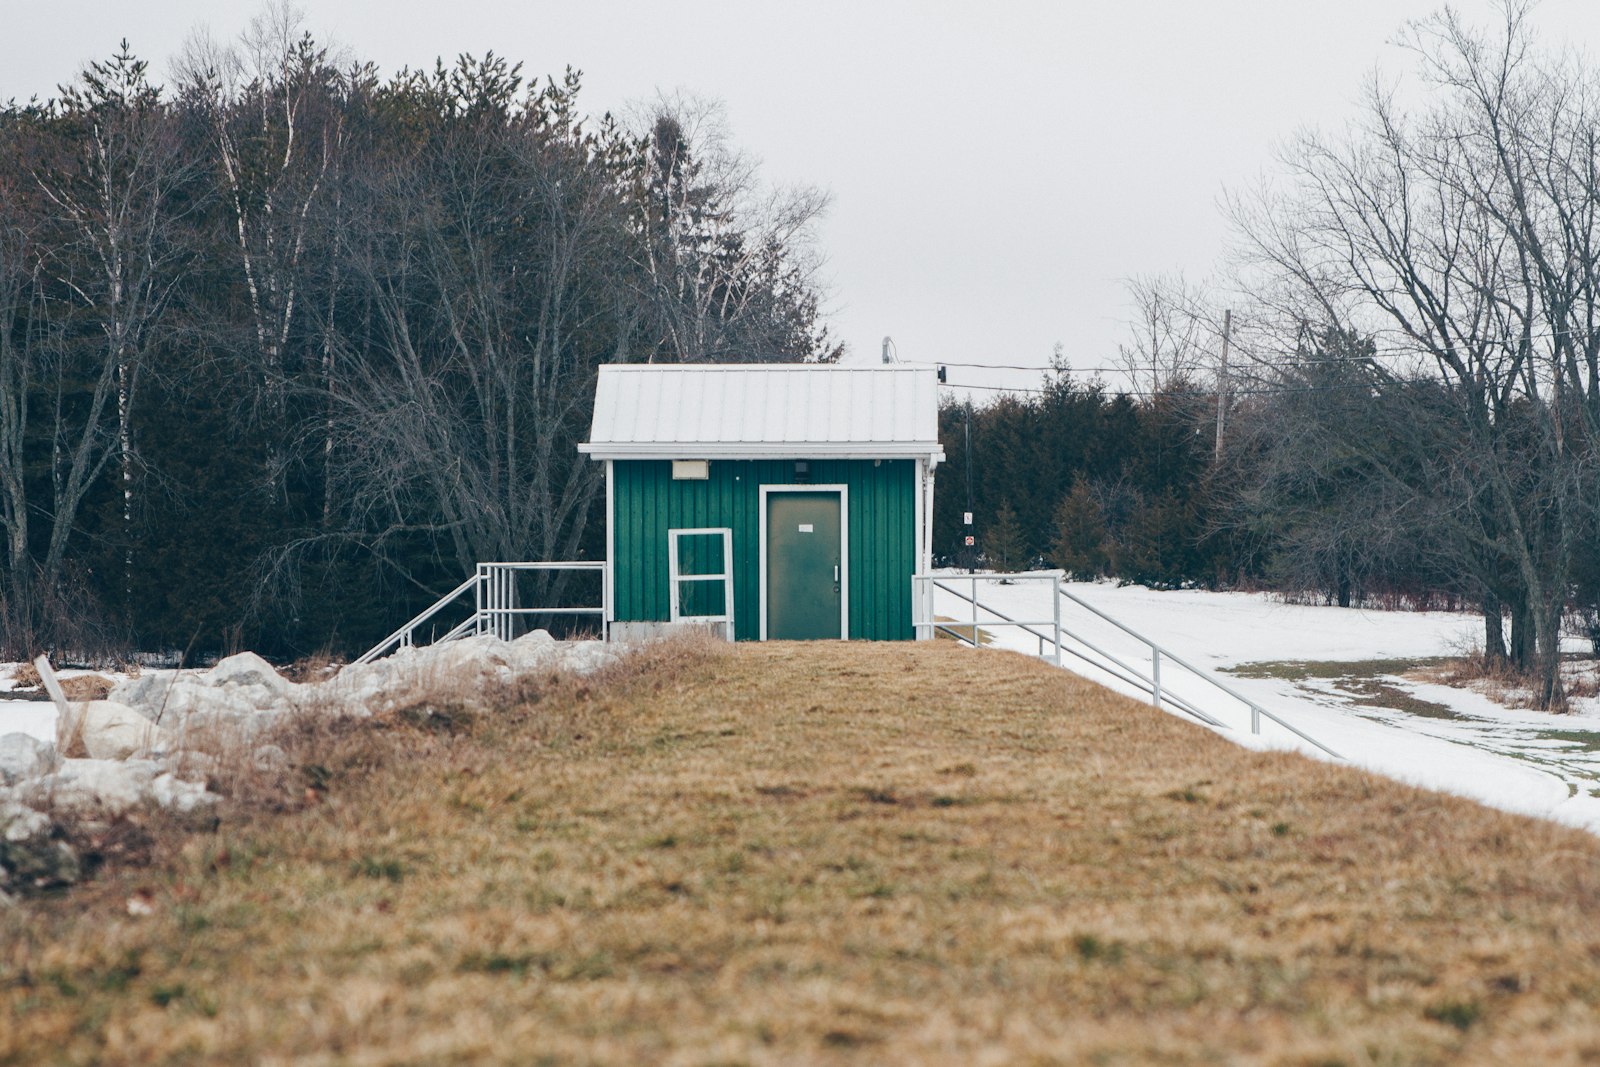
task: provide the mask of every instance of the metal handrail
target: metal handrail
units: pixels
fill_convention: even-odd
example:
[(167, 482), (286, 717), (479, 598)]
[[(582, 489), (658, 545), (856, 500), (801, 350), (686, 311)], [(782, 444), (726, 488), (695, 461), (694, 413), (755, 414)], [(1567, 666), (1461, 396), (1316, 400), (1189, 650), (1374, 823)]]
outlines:
[[(482, 620), (478, 633), (489, 632), (508, 640), (511, 636), (510, 619), (520, 615), (599, 615), (602, 641), (609, 638), (607, 615), (609, 572), (605, 561), (520, 561), (484, 563), (477, 564), (477, 575), (481, 582), (477, 611)], [(553, 571), (558, 570), (601, 572), (602, 587), (598, 606), (576, 606), (514, 607), (509, 604), (514, 598), (514, 587), (511, 571)]]
[[(467, 635), (510, 630), (509, 618), (519, 615), (599, 614), (602, 639), (608, 636), (606, 610), (609, 574), (604, 561), (570, 561), (566, 562), (513, 562), (479, 563), (474, 574), (352, 662), (356, 664), (368, 663), (393, 650), (413, 646), (415, 630), (470, 591), (475, 593), (472, 614), (433, 642), (444, 643)], [(519, 570), (556, 570), (601, 571), (602, 590), (599, 607), (574, 606), (515, 608), (503, 603), (511, 598), (510, 572)]]
[[(928, 590), (925, 601), (918, 600), (921, 616), (915, 624), (931, 633), (943, 632), (977, 647), (980, 625), (1017, 627), (1039, 639), (1042, 657), (1045, 642), (1052, 643), (1054, 663), (1060, 665), (1063, 652), (1148, 695), (1155, 706), (1167, 705), (1216, 729), (1228, 729), (1227, 725), (1161, 683), (1161, 670), (1163, 657), (1249, 709), (1252, 734), (1259, 735), (1263, 717), (1338, 760), (1344, 757), (1212, 675), (1124, 624), (1067, 590), (1060, 571), (1005, 575), (1005, 580), (1051, 580), (1055, 592), (1053, 621), (1019, 621), (976, 599), (979, 577), (995, 580), (995, 576), (914, 575), (914, 582)], [(1149, 676), (1061, 624), (1061, 598), (1084, 609), (1151, 649), (1151, 667)], [(934, 618), (932, 590), (940, 589), (972, 605), (972, 622), (939, 621)], [(970, 580), (970, 596), (948, 582)], [(1063, 642), (1064, 637), (1088, 650), (1096, 659)], [(996, 617), (996, 621), (979, 619), (980, 610)], [(971, 628), (971, 638), (962, 635), (960, 628)], [(1053, 635), (1034, 628), (1052, 626)]]
[[(1032, 628), (1037, 625), (1042, 626), (1045, 622), (1033, 623), (1014, 620), (991, 606), (982, 604), (937, 578), (931, 578), (932, 586), (946, 591), (984, 611), (1005, 621), (999, 625), (1013, 625), (1040, 639), (1041, 645), (1046, 641), (1052, 642), (1055, 650), (1054, 662), (1060, 667), (1063, 652), (1148, 694), (1156, 695), (1179, 710), (1205, 724), (1220, 729), (1227, 729), (1226, 725), (1196, 707), (1186, 699), (1168, 691), (1163, 693), (1156, 689), (1133, 668), (1114, 655), (1060, 625), (1059, 617), (1048, 624), (1056, 626), (1057, 636), (1053, 637)], [(932, 623), (933, 629), (943, 631), (976, 647), (976, 642), (961, 635), (958, 627), (971, 626), (975, 631), (980, 622), (997, 625), (984, 619), (970, 624), (952, 622)], [(1109, 667), (1060, 641), (1061, 636), (1069, 637), (1114, 666)]]
[(368, 663), (396, 647), (410, 646), (412, 634), (416, 628), (429, 620), (463, 594), (477, 586), (478, 576), (474, 575), (463, 582), (454, 589), (392, 633), (352, 662), (356, 664)]
[(1264, 717), (1337, 759), (1344, 759), (1338, 753), (1290, 724), (1206, 671), (1196, 666), (1103, 612), (1066, 589), (1064, 583), (1057, 586), (1059, 595), (1083, 608), (1149, 647), (1153, 656), (1153, 682), (1159, 687), (1159, 657), (1165, 657), (1244, 705), (1251, 711), (1252, 734), (1259, 734), (1259, 719)]

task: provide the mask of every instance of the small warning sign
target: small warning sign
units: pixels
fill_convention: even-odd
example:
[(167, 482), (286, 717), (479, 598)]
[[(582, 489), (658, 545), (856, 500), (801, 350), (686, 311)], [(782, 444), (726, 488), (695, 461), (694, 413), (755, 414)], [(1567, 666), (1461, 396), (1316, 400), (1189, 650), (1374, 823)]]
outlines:
[(975, 537), (971, 535), (965, 536), (965, 545), (970, 547), (975, 545)]

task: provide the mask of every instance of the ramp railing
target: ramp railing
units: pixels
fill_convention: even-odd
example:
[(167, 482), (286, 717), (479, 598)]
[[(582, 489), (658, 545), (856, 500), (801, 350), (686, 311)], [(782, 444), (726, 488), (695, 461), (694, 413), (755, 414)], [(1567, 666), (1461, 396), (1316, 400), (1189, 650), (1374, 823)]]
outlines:
[[(419, 630), (473, 593), (471, 613), (456, 625), (423, 643), (441, 643), (472, 635), (492, 633), (504, 640), (511, 640), (515, 635), (518, 618), (531, 616), (598, 615), (601, 638), (608, 638), (607, 612), (609, 572), (604, 561), (573, 561), (569, 562), (508, 562), (478, 563), (474, 574), (352, 662), (367, 663), (400, 648), (415, 647)], [(598, 604), (562, 605), (524, 605), (516, 577), (525, 572), (597, 572), (601, 575)]]
[[(1230, 729), (1216, 703), (1219, 697), (1248, 711), (1251, 734), (1259, 735), (1265, 719), (1333, 757), (1343, 759), (1338, 753), (1202, 668), (1088, 603), (1065, 586), (1063, 571), (1038, 571), (1003, 575), (920, 574), (913, 577), (915, 620), (919, 639), (944, 634), (977, 647), (983, 641), (983, 630), (1013, 628), (1035, 637), (1040, 657), (1048, 656), (1059, 666), (1066, 656), (1145, 695), (1153, 705), (1186, 715), (1214, 729)], [(1051, 588), (1052, 617), (1047, 620), (1016, 619), (979, 599), (980, 582), (991, 585), (1042, 584)], [(1085, 611), (1141, 645), (1144, 650), (1137, 663), (1102, 646), (1063, 622), (1064, 613), (1069, 623), (1076, 608)], [(935, 614), (936, 590), (955, 600), (965, 620)], [(1203, 702), (1196, 696), (1181, 694), (1172, 687), (1172, 668), (1194, 683), (1185, 688), (1209, 694)], [(1164, 682), (1163, 667), (1169, 671)]]

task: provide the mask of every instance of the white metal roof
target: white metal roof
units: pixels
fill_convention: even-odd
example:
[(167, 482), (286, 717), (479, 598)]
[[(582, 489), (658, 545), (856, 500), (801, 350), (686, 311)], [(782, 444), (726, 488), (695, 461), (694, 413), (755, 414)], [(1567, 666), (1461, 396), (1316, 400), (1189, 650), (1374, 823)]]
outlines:
[(598, 459), (814, 457), (943, 457), (938, 441), (936, 372), (932, 367), (732, 364), (607, 365), (600, 368), (590, 440), (578, 449)]

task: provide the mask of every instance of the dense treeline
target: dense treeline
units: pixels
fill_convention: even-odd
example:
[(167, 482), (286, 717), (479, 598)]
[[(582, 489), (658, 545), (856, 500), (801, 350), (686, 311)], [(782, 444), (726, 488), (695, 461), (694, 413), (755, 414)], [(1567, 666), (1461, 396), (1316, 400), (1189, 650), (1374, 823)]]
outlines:
[(176, 65), (173, 85), (159, 88), (127, 46), (48, 100), (0, 107), (0, 646), (9, 657), (51, 646), (173, 648), (203, 653), (245, 644), (278, 654), (359, 647), (488, 559), (557, 559), (601, 556), (601, 468), (578, 457), (598, 364), (611, 361), (829, 359), (837, 355), (819, 322), (810, 229), (825, 201), (811, 190), (767, 191), (695, 107), (666, 101), (633, 127), (580, 113), (577, 75), (526, 84), (517, 66), (491, 54), (381, 78), (372, 66), (334, 58), (279, 9), (260, 19), (230, 48), (196, 40)]
[[(1372, 350), (1371, 342), (1335, 333), (1309, 339), (1279, 385), (1230, 400), (1228, 449), (1217, 456), (1216, 393), (1181, 377), (1151, 394), (1111, 390), (1101, 379), (1079, 380), (1064, 370), (1049, 374), (1039, 389), (1007, 393), (980, 405), (947, 400), (940, 409), (940, 432), (947, 459), (937, 470), (935, 540), (938, 563), (1013, 571), (1037, 567), (1061, 568), (1077, 579), (1108, 578), (1160, 588), (1193, 587), (1269, 590), (1326, 604), (1456, 610), (1477, 604), (1472, 585), (1452, 563), (1444, 498), (1394, 486), (1387, 470), (1403, 465), (1406, 442), (1387, 424), (1396, 416), (1352, 384)], [(1415, 384), (1419, 397), (1434, 389), (1424, 380)], [(961, 521), (968, 510), (975, 516), (971, 529)]]
[[(1109, 576), (1159, 586), (1230, 583), (1238, 579), (1230, 538), (1209, 534), (1218, 524), (1208, 491), (1213, 439), (1204, 434), (1203, 413), (1214, 408), (1215, 400), (1180, 386), (1142, 400), (1108, 390), (1103, 382), (1075, 380), (1068, 372), (1050, 374), (1039, 391), (1005, 395), (982, 406), (947, 401), (940, 410), (941, 441), (948, 459), (936, 470), (935, 549), (943, 561), (967, 566), (977, 560), (1007, 571), (1038, 565), (1059, 566), (1082, 578)], [(964, 539), (970, 532), (978, 542), (975, 549), (966, 549)], [(970, 531), (962, 521), (966, 511), (974, 513)]]

